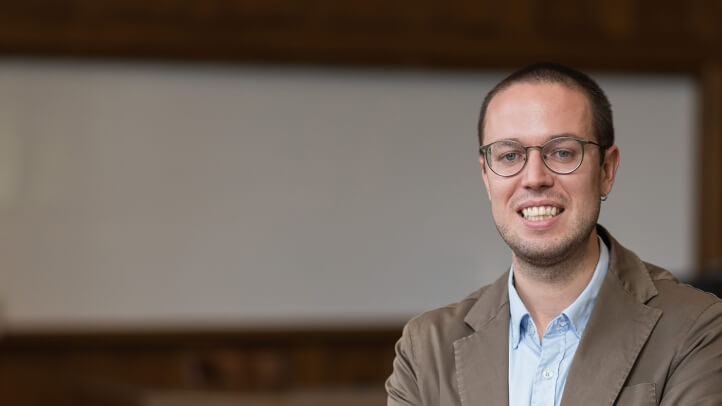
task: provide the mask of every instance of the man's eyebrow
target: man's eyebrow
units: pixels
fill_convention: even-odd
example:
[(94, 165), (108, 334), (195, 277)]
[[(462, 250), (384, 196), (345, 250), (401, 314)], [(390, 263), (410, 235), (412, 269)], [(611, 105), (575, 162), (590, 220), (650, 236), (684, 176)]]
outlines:
[(573, 133), (558, 133), (560, 134), (555, 134), (548, 137), (546, 141), (557, 138), (568, 137), (581, 139), (583, 138), (578, 135)]
[[(548, 135), (542, 142), (542, 144), (549, 141), (554, 139), (559, 138), (569, 137), (577, 139), (584, 139), (576, 134), (570, 133), (558, 133), (556, 134)], [(517, 142), (521, 144), (525, 144), (517, 137), (511, 137), (507, 138), (504, 138), (496, 141), (513, 141)]]

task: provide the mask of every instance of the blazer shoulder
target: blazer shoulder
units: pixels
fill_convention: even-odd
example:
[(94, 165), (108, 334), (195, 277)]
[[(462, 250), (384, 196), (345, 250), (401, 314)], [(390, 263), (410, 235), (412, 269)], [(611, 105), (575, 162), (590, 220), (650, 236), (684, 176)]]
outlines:
[(649, 305), (662, 309), (668, 317), (673, 317), (681, 321), (685, 319), (691, 321), (695, 319), (702, 313), (712, 309), (716, 310), (722, 308), (720, 299), (713, 294), (699, 289), (688, 284), (680, 282), (668, 271), (651, 264), (645, 263), (658, 294), (650, 300)]
[(414, 317), (408, 321), (406, 328), (416, 341), (426, 342), (430, 341), (439, 342), (437, 341), (451, 342), (469, 334), (474, 331), (465, 323), (464, 319), (472, 307), (477, 303), (479, 299), (492, 285), (487, 285), (473, 292), (459, 302), (452, 303), (445, 306), (422, 313)]
[(677, 278), (670, 272), (665, 269), (653, 264), (642, 261), (647, 270), (649, 274), (651, 279), (656, 282), (657, 281), (666, 280), (677, 281)]

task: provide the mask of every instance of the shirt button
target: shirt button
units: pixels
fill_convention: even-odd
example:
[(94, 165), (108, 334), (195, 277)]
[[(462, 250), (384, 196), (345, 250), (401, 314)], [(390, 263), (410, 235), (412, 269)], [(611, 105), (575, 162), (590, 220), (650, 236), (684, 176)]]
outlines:
[(543, 370), (542, 375), (544, 379), (551, 379), (553, 375), (553, 372), (548, 368), (547, 368)]
[(567, 325), (567, 321), (563, 320), (561, 322), (560, 320), (560, 324), (561, 326), (565, 326)]

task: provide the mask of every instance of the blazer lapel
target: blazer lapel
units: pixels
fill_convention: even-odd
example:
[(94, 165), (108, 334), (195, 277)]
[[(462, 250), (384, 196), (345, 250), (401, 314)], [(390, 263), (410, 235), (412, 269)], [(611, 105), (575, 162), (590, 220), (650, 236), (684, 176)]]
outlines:
[(566, 382), (561, 405), (566, 406), (586, 404), (592, 399), (604, 405), (612, 405), (618, 396), (629, 373), (658, 320), (662, 314), (661, 310), (649, 307), (644, 304), (657, 293), (643, 263), (632, 253), (624, 248), (609, 236), (599, 232), (603, 237), (607, 237), (610, 247), (610, 267), (596, 301), (595, 306), (578, 347)]
[(459, 395), (463, 406), (494, 405), (508, 405), (508, 381), (509, 315), (507, 283), (508, 277), (508, 271), (488, 288), (482, 292), (477, 302), (470, 310), (464, 320), (475, 332), (454, 342), (456, 374)]

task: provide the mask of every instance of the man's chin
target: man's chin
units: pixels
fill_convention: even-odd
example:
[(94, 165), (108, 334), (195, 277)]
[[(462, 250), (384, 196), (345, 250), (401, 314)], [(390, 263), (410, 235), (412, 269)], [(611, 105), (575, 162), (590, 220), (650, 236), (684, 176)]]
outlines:
[(519, 228), (512, 221), (513, 227), (495, 224), (502, 238), (511, 249), (516, 258), (532, 266), (539, 267), (552, 267), (562, 263), (575, 255), (579, 250), (583, 250), (586, 243), (591, 236), (596, 224), (596, 216), (592, 222), (592, 218), (573, 224), (556, 223), (552, 229), (542, 230), (533, 230), (523, 227)]
[(501, 235), (516, 257), (516, 258), (530, 265), (537, 267), (552, 267), (563, 262), (572, 256), (576, 249), (583, 244), (581, 240), (570, 238), (556, 238), (549, 236), (522, 236), (518, 235), (510, 236)]
[(512, 246), (512, 251), (517, 258), (530, 265), (537, 267), (551, 267), (559, 264), (563, 262), (571, 256), (570, 253), (571, 250), (566, 247), (556, 247), (534, 248), (526, 246), (524, 247), (516, 247)]

